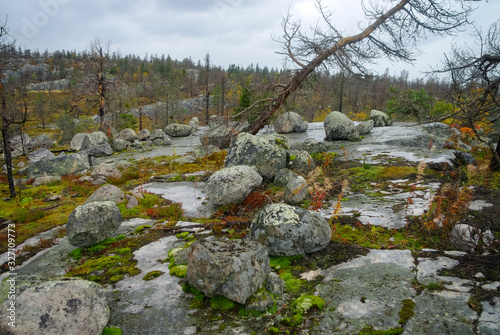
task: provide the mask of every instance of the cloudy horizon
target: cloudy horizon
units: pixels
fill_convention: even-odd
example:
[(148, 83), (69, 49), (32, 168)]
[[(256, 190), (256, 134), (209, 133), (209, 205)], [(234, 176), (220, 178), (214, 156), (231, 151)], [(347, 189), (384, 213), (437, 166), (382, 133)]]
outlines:
[[(201, 61), (208, 51), (214, 65), (227, 68), (231, 63), (245, 67), (251, 64), (272, 67), (279, 69), (283, 68), (283, 56), (275, 53), (280, 50), (280, 44), (273, 41), (273, 37), (280, 37), (282, 33), (281, 22), (283, 14), (289, 9), (294, 16), (302, 21), (303, 27), (307, 28), (319, 19), (314, 0), (209, 0), (161, 1), (157, 0), (125, 1), (111, 0), (100, 2), (96, 0), (26, 0), (20, 1), (0, 0), (4, 14), (2, 23), (7, 15), (10, 34), (21, 48), (52, 52), (58, 50), (83, 51), (95, 37), (111, 42), (110, 52), (119, 52), (123, 55), (132, 54), (142, 57), (146, 55), (169, 55), (174, 59), (180, 60), (190, 57), (194, 62)], [(433, 38), (419, 42), (422, 54), (418, 56), (414, 66), (402, 63), (391, 63), (384, 59), (371, 68), (380, 73), (389, 68), (391, 74), (397, 74), (403, 69), (409, 70), (413, 77), (423, 76), (419, 73), (439, 64), (453, 42), (471, 44), (470, 31), (464, 31), (457, 37)], [(347, 35), (358, 32), (357, 24), (364, 26), (360, 2), (344, 0), (330, 0), (325, 2), (334, 12), (336, 26)], [(481, 2), (472, 18), (485, 30), (497, 19), (500, 11), (500, 1)]]

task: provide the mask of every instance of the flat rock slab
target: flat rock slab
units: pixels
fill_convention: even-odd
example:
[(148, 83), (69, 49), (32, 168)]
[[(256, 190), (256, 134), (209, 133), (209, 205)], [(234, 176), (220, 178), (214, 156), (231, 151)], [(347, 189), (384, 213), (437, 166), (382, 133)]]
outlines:
[(206, 198), (205, 187), (205, 183), (201, 182), (196, 183), (192, 182), (172, 182), (168, 183), (156, 182), (145, 184), (135, 190), (141, 189), (145, 191), (160, 195), (164, 198), (182, 204), (182, 208), (184, 212), (185, 217), (199, 218), (210, 217), (213, 209), (210, 205), (204, 205)]

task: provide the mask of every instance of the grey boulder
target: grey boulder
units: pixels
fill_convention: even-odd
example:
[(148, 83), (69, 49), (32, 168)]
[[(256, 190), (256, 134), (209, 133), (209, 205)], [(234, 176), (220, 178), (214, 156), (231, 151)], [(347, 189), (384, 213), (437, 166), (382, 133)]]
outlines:
[(206, 182), (206, 188), (207, 200), (214, 204), (220, 206), (230, 204), (237, 204), (244, 200), (253, 190), (260, 186), (262, 182), (262, 178), (254, 167), (243, 165), (239, 165), (221, 169), (213, 174)]
[(391, 126), (392, 122), (387, 114), (383, 112), (376, 110), (372, 110), (370, 113), (370, 117), (374, 122), (374, 127), (378, 127)]
[(303, 150), (291, 150), (289, 151), (290, 157), (290, 164), (289, 168), (293, 170), (298, 170), (303, 172), (307, 172), (311, 171), (315, 168), (315, 164), (313, 159), (309, 153), (307, 151)]
[(138, 139), (137, 135), (134, 130), (129, 128), (125, 128), (120, 131), (117, 137), (118, 138), (126, 141), (132, 143), (136, 140)]
[(364, 135), (370, 133), (374, 126), (374, 121), (370, 119), (370, 120), (359, 123), (361, 124), (356, 125), (356, 129), (360, 135)]
[(308, 127), (308, 123), (303, 120), (302, 116), (294, 112), (287, 112), (277, 118), (274, 124), (274, 128), (277, 133), (305, 132)]
[(51, 159), (56, 157), (51, 151), (45, 148), (41, 148), (30, 153), (28, 159), (30, 164), (40, 161), (48, 159)]
[(96, 145), (97, 146), (92, 146), (84, 150), (89, 156), (98, 157), (102, 157), (109, 156), (113, 154), (113, 150), (108, 142), (105, 143)]
[[(17, 335), (26, 334), (48, 335), (59, 334), (69, 334), (90, 335), (101, 334), (108, 322), (110, 313), (107, 303), (105, 290), (99, 284), (85, 280), (64, 278), (25, 286), (21, 293), (16, 293), (15, 305), (16, 317), (15, 328), (8, 326), (8, 308), (11, 300), (7, 300), (3, 303), (0, 313), (2, 321), (0, 324), (0, 333)], [(7, 280), (2, 286), (10, 284)]]
[(226, 241), (203, 241), (192, 244), (188, 259), (188, 264), (186, 276), (187, 280), (198, 290), (202, 292), (209, 297), (220, 295), (242, 304), (262, 286), (270, 272), (270, 266), (268, 254), (265, 248), (259, 243), (252, 241), (237, 239)]
[(110, 164), (103, 163), (94, 168), (94, 169), (91, 174), (91, 177), (95, 179), (119, 178), (120, 178), (122, 174), (121, 173), (115, 166)]
[(311, 212), (305, 209), (281, 203), (279, 204), (269, 204), (258, 212), (253, 221), (250, 228), (250, 235), (251, 239), (256, 241), (267, 247), (270, 256), (287, 256), (307, 254), (324, 249), (328, 244), (331, 238), (331, 229), (327, 221), (316, 212)]
[(291, 179), (297, 177), (295, 176), (299, 176), (286, 168), (283, 168), (276, 172), (273, 184), (280, 187), (285, 187)]
[(79, 173), (88, 169), (90, 169), (89, 159), (87, 154), (83, 152), (76, 154), (62, 155), (49, 159), (41, 160), (33, 163), (26, 170), (30, 178), (33, 178), (46, 175), (59, 176), (75, 174)]
[(117, 152), (122, 151), (126, 149), (130, 146), (130, 142), (127, 141), (119, 138), (114, 138), (111, 144), (112, 149)]
[(193, 130), (189, 125), (179, 124), (170, 124), (165, 128), (164, 132), (168, 135), (172, 137), (185, 137), (190, 136)]
[(151, 134), (149, 130), (147, 129), (142, 129), (137, 133), (137, 137), (139, 141), (144, 141), (149, 139)]
[(44, 148), (48, 149), (53, 147), (54, 143), (50, 138), (49, 136), (45, 134), (42, 134), (31, 138), (31, 143), (33, 148)]
[(111, 201), (116, 204), (123, 203), (125, 196), (124, 192), (114, 185), (108, 184), (101, 187), (94, 192), (86, 201), (86, 203), (94, 202)]
[(303, 201), (307, 196), (307, 182), (301, 175), (296, 175), (291, 177), (287, 184), (285, 188), (284, 195), (284, 199), (287, 204), (297, 205)]
[(356, 130), (354, 122), (345, 115), (337, 111), (333, 111), (325, 119), (324, 123), (324, 127), (326, 136), (325, 140), (344, 140), (355, 141), (359, 140), (359, 135)]
[(103, 202), (91, 202), (77, 207), (70, 215), (66, 225), (68, 241), (73, 245), (79, 247), (86, 247), (97, 243), (111, 236), (118, 228), (123, 220), (119, 209), (113, 201), (105, 201)]

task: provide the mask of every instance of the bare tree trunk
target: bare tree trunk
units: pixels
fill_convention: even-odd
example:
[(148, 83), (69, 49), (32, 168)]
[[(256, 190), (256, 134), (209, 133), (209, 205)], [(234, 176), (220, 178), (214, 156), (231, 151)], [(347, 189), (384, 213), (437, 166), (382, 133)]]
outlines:
[(16, 196), (13, 174), (12, 173), (12, 157), (10, 145), (10, 141), (8, 129), (9, 125), (8, 121), (3, 117), (3, 123), (2, 132), (4, 152), (5, 162), (7, 172), (7, 176), (10, 194), (10, 197), (13, 198)]

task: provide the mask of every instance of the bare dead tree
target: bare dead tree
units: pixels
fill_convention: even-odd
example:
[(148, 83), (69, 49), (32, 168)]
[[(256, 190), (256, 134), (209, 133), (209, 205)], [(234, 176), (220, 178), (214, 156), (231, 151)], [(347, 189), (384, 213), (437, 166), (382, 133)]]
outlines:
[(440, 73), (448, 73), (451, 79), (452, 95), (452, 100), (457, 110), (452, 114), (443, 116), (443, 118), (453, 118), (472, 129), (479, 140), (487, 145), (493, 154), (492, 169), (496, 170), (500, 169), (500, 138), (496, 150), (493, 143), (488, 138), (484, 138), (476, 125), (480, 123), (486, 124), (490, 129), (494, 122), (500, 119), (500, 97), (499, 93), (500, 83), (500, 19), (491, 25), (486, 35), (476, 28), (475, 41), (480, 47), (475, 49), (464, 46), (454, 46), (451, 55), (445, 57), (442, 69), (434, 71)]
[(2, 136), (5, 161), (9, 190), (11, 198), (16, 196), (13, 174), (12, 173), (12, 154), (10, 138), (11, 126), (16, 125), (22, 126), (27, 120), (27, 106), (25, 86), (21, 80), (19, 87), (13, 82), (4, 77), (5, 66), (12, 56), (12, 51), (15, 50), (15, 42), (12, 40), (8, 40), (7, 20), (0, 25), (0, 93), (2, 122), (1, 127)]
[(317, 7), (322, 23), (312, 28), (310, 32), (303, 32), (300, 21), (294, 21), (290, 11), (283, 16), (283, 36), (276, 40), (283, 46), (279, 53), (285, 56), (295, 67), (293, 74), (285, 84), (274, 85), (274, 95), (255, 102), (249, 107), (239, 113), (239, 117), (253, 114), (258, 116), (244, 131), (255, 134), (263, 127), (274, 113), (283, 106), (292, 93), (297, 90), (311, 73), (323, 65), (335, 67), (347, 73), (363, 76), (371, 73), (367, 65), (383, 57), (393, 60), (411, 62), (418, 51), (417, 46), (419, 40), (428, 34), (439, 35), (451, 34), (468, 22), (468, 17), (473, 8), (472, 3), (479, 0), (395, 0), (382, 2), (371, 0), (362, 3), (367, 23), (357, 34), (346, 36), (334, 24), (335, 19), (332, 11), (325, 7), (321, 0), (317, 0)]

